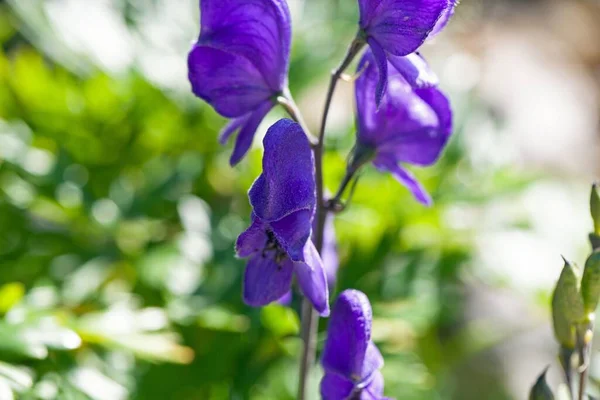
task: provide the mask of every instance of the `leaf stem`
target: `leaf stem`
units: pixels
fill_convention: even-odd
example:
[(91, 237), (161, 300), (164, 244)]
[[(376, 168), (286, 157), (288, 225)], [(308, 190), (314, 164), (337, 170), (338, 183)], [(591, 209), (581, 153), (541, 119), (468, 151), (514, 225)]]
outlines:
[[(344, 58), (338, 67), (332, 73), (324, 107), (322, 120), (317, 141), (314, 147), (317, 207), (316, 212), (316, 227), (314, 235), (314, 243), (318, 253), (322, 252), (325, 221), (328, 210), (325, 203), (323, 176), (323, 156), (325, 131), (330, 107), (337, 83), (343, 73), (348, 67), (366, 43), (357, 35), (349, 47)], [(318, 328), (318, 316), (309, 300), (304, 298), (302, 308), (302, 336), (304, 345), (301, 360), (298, 393), (298, 400), (306, 400), (306, 394), (310, 372), (315, 360), (316, 352), (316, 339)]]

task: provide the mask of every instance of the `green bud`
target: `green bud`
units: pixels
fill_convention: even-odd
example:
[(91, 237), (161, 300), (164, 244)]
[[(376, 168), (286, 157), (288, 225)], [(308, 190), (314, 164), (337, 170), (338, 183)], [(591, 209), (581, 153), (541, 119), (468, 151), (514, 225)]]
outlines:
[(562, 271), (554, 291), (552, 298), (552, 311), (554, 330), (556, 338), (563, 347), (567, 349), (574, 349), (576, 344), (576, 338), (575, 325), (585, 319), (583, 300), (579, 291), (579, 272), (576, 266), (565, 260), (565, 264)]
[(546, 375), (548, 368), (548, 366), (538, 378), (536, 382), (530, 391), (529, 400), (553, 400), (554, 396), (551, 389), (548, 385), (546, 381)]
[(600, 195), (598, 191), (598, 186), (595, 182), (592, 186), (590, 201), (590, 210), (594, 225), (594, 232), (596, 235), (600, 235)]
[(598, 305), (600, 298), (600, 250), (595, 250), (588, 258), (585, 264), (581, 286), (581, 293), (583, 298), (585, 313), (588, 314), (594, 313)]

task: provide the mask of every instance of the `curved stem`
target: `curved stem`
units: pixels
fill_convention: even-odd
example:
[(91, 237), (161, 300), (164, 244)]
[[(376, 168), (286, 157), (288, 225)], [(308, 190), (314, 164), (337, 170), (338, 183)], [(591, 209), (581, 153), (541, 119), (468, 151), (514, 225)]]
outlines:
[[(323, 111), (323, 115), (317, 142), (314, 146), (316, 190), (317, 205), (315, 214), (316, 224), (314, 235), (314, 243), (317, 250), (320, 254), (323, 246), (323, 238), (326, 214), (328, 210), (325, 205), (323, 175), (323, 155), (325, 130), (330, 107), (337, 83), (343, 73), (363, 47), (365, 42), (357, 36), (353, 41), (338, 68), (332, 72), (329, 86)], [(318, 328), (318, 316), (309, 300), (304, 297), (302, 308), (302, 336), (304, 345), (301, 360), (298, 393), (298, 400), (305, 400), (308, 383), (308, 377), (315, 360), (316, 346), (316, 339)]]
[(288, 88), (285, 88), (281, 95), (276, 98), (277, 103), (282, 106), (291, 118), (301, 126), (307, 137), (312, 146), (316, 146), (318, 139), (310, 132), (298, 107), (293, 98), (291, 93)]

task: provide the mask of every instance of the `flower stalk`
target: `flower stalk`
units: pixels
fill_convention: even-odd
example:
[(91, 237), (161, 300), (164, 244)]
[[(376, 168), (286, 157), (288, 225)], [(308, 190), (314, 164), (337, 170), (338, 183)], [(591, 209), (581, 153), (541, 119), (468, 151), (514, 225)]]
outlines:
[[(324, 195), (323, 164), (324, 143), (327, 120), (332, 99), (339, 79), (358, 54), (365, 44), (364, 40), (357, 35), (349, 47), (340, 65), (332, 72), (324, 106), (322, 119), (317, 142), (314, 147), (316, 191), (317, 203), (315, 216), (316, 220), (314, 238), (314, 243), (318, 252), (322, 253), (325, 222), (328, 210)], [(302, 328), (303, 350), (301, 359), (298, 392), (298, 400), (305, 400), (310, 372), (315, 360), (316, 350), (316, 339), (318, 327), (318, 317), (310, 302), (305, 298), (302, 305)]]

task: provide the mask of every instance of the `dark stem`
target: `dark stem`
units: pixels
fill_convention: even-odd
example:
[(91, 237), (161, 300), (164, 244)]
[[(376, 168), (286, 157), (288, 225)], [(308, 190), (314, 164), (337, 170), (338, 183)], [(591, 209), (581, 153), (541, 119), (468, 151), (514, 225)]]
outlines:
[[(363, 47), (365, 42), (357, 36), (353, 41), (348, 50), (343, 60), (337, 69), (332, 72), (331, 78), (324, 107), (322, 121), (317, 141), (314, 147), (316, 191), (317, 204), (315, 217), (316, 219), (316, 228), (314, 234), (314, 243), (318, 252), (321, 253), (323, 245), (323, 236), (326, 216), (328, 211), (325, 204), (324, 194), (323, 173), (323, 149), (326, 125), (330, 107), (337, 83), (340, 77)], [(308, 377), (315, 360), (316, 350), (316, 339), (318, 327), (318, 317), (309, 300), (304, 297), (302, 308), (302, 325), (303, 353), (301, 358), (300, 373), (298, 392), (298, 400), (306, 400), (306, 391), (308, 384)]]

